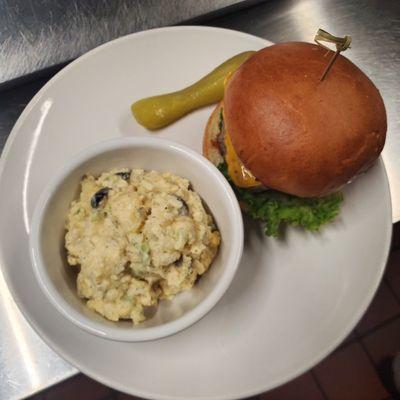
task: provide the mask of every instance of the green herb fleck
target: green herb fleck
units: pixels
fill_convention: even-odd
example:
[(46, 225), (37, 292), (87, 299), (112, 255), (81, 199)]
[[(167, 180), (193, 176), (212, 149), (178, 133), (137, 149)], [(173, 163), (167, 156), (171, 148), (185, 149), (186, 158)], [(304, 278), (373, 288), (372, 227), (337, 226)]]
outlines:
[(149, 256), (150, 249), (149, 245), (146, 243), (142, 243), (140, 247), (140, 250), (142, 258), (143, 263), (147, 265), (149, 263), (150, 259), (150, 254)]

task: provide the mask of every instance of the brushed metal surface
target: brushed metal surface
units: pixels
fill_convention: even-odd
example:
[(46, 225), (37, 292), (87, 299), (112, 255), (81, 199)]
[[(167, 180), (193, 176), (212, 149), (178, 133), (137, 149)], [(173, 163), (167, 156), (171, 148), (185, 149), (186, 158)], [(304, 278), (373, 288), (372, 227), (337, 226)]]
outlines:
[(73, 375), (78, 371), (53, 352), (33, 331), (19, 311), (9, 292), (3, 277), (0, 271), (0, 352), (0, 399), (7, 400), (23, 398)]
[(258, 1), (228, 0), (112, 0), (0, 0), (0, 84), (20, 77), (73, 59), (93, 48), (105, 42), (132, 32), (179, 23), (230, 7), (236, 7), (247, 6)]
[[(206, 24), (239, 30), (260, 36), (275, 42), (294, 40), (311, 41), (317, 29), (321, 27), (334, 34), (349, 34), (353, 36), (352, 48), (344, 53), (371, 77), (380, 89), (387, 107), (389, 126), (387, 143), (384, 152), (384, 158), (390, 181), (393, 205), (393, 222), (400, 221), (400, 95), (400, 76), (400, 2), (396, 0), (271, 0), (266, 3), (216, 19), (210, 20)], [(22, 398), (70, 376), (77, 371), (52, 352), (38, 337), (26, 323), (12, 300), (4, 282), (0, 277), (0, 398), (6, 400)], [(47, 79), (44, 79), (0, 93), (0, 149), (2, 149), (12, 126), (25, 106)], [(80, 52), (87, 50), (80, 45), (79, 30), (81, 25), (87, 34), (95, 33), (99, 24), (110, 31), (112, 36), (102, 36), (103, 41), (123, 34), (116, 25), (122, 21), (129, 23), (130, 18), (116, 8), (109, 18), (102, 20), (96, 12), (79, 25), (78, 21), (83, 21), (83, 16), (68, 14), (76, 32), (63, 35), (66, 40), (75, 41)], [(16, 39), (20, 45), (20, 56), (25, 51), (32, 51), (33, 57), (38, 54), (35, 66), (41, 68), (41, 57), (51, 57), (43, 53), (49, 52), (47, 40), (53, 28), (44, 28), (41, 33), (44, 42), (29, 44), (30, 33), (36, 23), (33, 16), (21, 31), (26, 38)], [(16, 65), (18, 59), (11, 57), (11, 67), (6, 66), (4, 43), (0, 40), (0, 81), (25, 72), (27, 67)], [(0, 9), (5, 3), (30, 5), (31, 1), (0, 0)], [(0, 38), (4, 38), (4, 15), (0, 14)], [(64, 4), (82, 7), (82, 2), (64, 0)], [(92, 46), (100, 43), (94, 36)], [(144, 20), (143, 15), (136, 15), (137, 20)], [(151, 6), (157, 4), (155, 0), (149, 2)], [(101, 6), (104, 2), (91, 1)], [(67, 24), (63, 29), (69, 29)]]

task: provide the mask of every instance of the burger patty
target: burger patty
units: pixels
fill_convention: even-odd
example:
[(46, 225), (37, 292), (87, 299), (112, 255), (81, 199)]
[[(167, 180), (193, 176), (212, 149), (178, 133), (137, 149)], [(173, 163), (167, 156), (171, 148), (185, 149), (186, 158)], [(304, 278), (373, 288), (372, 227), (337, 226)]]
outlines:
[(226, 152), (225, 139), (225, 134), (226, 134), (224, 121), (223, 116), (223, 109), (221, 108), (219, 116), (219, 133), (217, 137), (217, 146), (221, 154), (224, 158), (225, 159)]

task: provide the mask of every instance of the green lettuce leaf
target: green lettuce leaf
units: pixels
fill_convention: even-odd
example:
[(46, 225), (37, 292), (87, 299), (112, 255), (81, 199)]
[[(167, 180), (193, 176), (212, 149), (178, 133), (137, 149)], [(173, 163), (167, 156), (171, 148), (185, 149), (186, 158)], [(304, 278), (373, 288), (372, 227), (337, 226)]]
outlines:
[(262, 221), (266, 223), (265, 230), (266, 235), (271, 236), (279, 236), (280, 229), (283, 224), (298, 226), (310, 231), (318, 231), (321, 226), (332, 221), (338, 214), (340, 210), (340, 206), (343, 201), (343, 195), (339, 192), (320, 198), (302, 198), (280, 192), (273, 190), (267, 190), (263, 192), (255, 192), (251, 190), (236, 187), (232, 182), (229, 176), (226, 162), (219, 164), (218, 168), (224, 175), (231, 185), (237, 197), (245, 206), (245, 211), (254, 219)]

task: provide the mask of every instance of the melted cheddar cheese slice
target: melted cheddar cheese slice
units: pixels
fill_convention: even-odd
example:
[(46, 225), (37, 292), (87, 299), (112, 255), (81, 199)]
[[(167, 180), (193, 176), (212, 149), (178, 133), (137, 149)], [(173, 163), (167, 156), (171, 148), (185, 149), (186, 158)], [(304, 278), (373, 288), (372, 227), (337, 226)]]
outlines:
[(263, 186), (243, 164), (237, 155), (233, 147), (229, 134), (226, 131), (224, 139), (226, 150), (225, 159), (228, 166), (228, 173), (234, 183), (237, 187), (246, 188), (253, 188)]

